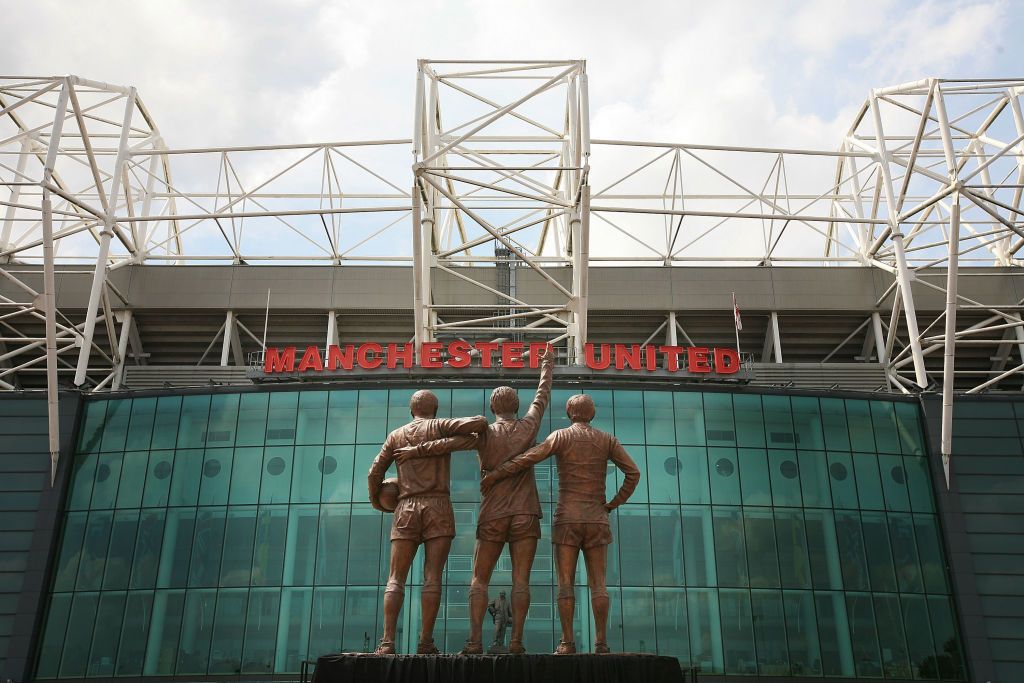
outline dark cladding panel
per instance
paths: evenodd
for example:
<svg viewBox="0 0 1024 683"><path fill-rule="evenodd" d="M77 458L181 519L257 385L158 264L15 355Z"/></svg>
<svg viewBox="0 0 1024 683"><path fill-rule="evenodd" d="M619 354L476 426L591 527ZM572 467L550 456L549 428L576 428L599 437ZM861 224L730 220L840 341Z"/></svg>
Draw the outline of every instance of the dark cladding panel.
<svg viewBox="0 0 1024 683"><path fill-rule="evenodd" d="M36 641L46 595L46 579L51 553L59 527L58 509L62 502L63 483L71 457L63 459L55 490L50 488L50 462L47 429L47 405L45 399L12 395L0 395L0 680L18 682L26 680L31 649ZM67 451L76 418L78 397L64 396L60 403L61 448ZM59 622L60 605L54 605L50 610Z"/></svg>

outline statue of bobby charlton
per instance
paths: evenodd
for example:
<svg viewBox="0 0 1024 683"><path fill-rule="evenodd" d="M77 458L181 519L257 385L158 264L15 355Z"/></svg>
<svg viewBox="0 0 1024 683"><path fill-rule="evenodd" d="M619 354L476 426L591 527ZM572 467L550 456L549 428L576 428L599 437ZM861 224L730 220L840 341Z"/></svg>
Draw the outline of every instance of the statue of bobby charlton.
<svg viewBox="0 0 1024 683"><path fill-rule="evenodd" d="M485 496L505 479L516 475L552 455L556 454L559 482L559 495L552 532L558 581L558 608L562 631L561 641L554 654L574 654L576 650L573 633L575 571L580 550L584 553L595 623L595 654L609 653L606 635L609 601L606 585L607 547L612 540L608 513L626 501L634 491L640 479L639 469L615 436L589 426L595 415L595 407L590 395L573 395L567 402L566 411L572 426L553 432L544 442L498 467L483 478L481 484ZM611 501L605 503L605 481L609 459L623 472L623 485Z"/></svg>
<svg viewBox="0 0 1024 683"><path fill-rule="evenodd" d="M533 468L528 466L483 494L478 518L472 580L469 593L470 635L461 654L483 654L482 633L484 615L487 611L489 582L504 546L508 542L512 568L512 630L509 648L511 654L525 654L523 643L524 624L530 603L529 579L538 541L541 535L540 519L542 515ZM545 411L550 399L554 350L547 346L540 354L541 375L535 396L525 416L518 419L519 399L513 387L503 386L493 389L489 406L497 419L479 435L476 445L482 472L494 470L534 444ZM431 457L436 453L445 453L449 445L442 441L401 449L396 453L399 462L414 458Z"/></svg>
<svg viewBox="0 0 1024 683"><path fill-rule="evenodd" d="M424 561L421 603L422 621L416 654L438 654L432 635L442 594L442 576L455 530L454 516L450 498L450 457L453 450L473 449L477 434L488 426L484 416L450 419L437 419L438 399L431 391L421 390L414 393L410 401L411 422L391 432L386 439L368 474L369 499L376 509L387 512L379 503L378 496L385 473L396 458L396 450L404 446L415 446L424 442L441 440L437 447L441 454L436 457L400 461L397 465L399 496L392 520L390 570L384 594L384 633L375 655L395 655L395 637L398 617L403 604L405 583L418 547L424 545Z"/></svg>

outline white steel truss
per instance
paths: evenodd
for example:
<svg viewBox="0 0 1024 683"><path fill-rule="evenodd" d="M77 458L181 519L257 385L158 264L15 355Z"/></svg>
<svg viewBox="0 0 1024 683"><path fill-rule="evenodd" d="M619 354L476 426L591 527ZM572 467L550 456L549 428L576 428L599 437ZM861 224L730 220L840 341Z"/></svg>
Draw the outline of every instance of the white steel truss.
<svg viewBox="0 0 1024 683"><path fill-rule="evenodd" d="M1013 291L994 291L983 301L958 294L958 278L991 274L969 266L1020 267L1024 235L1024 79L925 80L872 91L834 151L591 139L585 61L420 61L417 65L413 138L186 150L169 148L135 89L73 77L0 77L0 292L0 390L16 389L18 372L45 366L51 410L51 446L55 453L57 372L72 373L74 385L90 392L120 387L127 350L138 346L130 302L109 276L129 264L412 264L416 343L452 338L500 338L524 333L562 345L577 363L587 336L588 272L601 266L796 265L862 266L886 270L895 280L870 317L842 343L864 332L864 353L885 365L892 388L907 393L941 388L945 405L943 453L949 454L953 389L977 394L1024 375L1024 302ZM94 271L84 310L57 310L54 287L55 267L87 263ZM991 346L991 371L957 369L956 347ZM479 304L455 303L443 283L466 281L480 292ZM236 326L229 312L221 347L222 364L238 355ZM914 297L932 291L946 302L939 314L923 314ZM537 274L543 289L516 290L514 271L525 267ZM764 347L781 359L777 338ZM501 267L513 274L499 283Z"/></svg>

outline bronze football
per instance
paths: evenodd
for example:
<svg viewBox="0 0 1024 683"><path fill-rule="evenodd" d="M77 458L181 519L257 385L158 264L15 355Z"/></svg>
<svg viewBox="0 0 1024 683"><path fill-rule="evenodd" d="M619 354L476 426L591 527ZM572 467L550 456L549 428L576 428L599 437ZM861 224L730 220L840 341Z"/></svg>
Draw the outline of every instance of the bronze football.
<svg viewBox="0 0 1024 683"><path fill-rule="evenodd" d="M389 512L393 512L397 506L399 490L397 478L390 478L383 481L378 493L378 503L380 507Z"/></svg>

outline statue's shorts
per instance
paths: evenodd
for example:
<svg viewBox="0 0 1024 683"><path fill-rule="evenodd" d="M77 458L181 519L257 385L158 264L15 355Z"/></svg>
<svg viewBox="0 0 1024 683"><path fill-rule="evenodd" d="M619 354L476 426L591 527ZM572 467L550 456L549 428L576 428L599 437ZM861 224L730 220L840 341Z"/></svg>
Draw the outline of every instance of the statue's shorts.
<svg viewBox="0 0 1024 683"><path fill-rule="evenodd" d="M585 523L569 522L554 525L552 531L552 544L565 545L584 549L609 545L613 540L609 523Z"/></svg>
<svg viewBox="0 0 1024 683"><path fill-rule="evenodd" d="M530 514L518 514L480 522L478 525L476 535L477 539L487 541L503 543L517 541L524 538L541 538L540 518Z"/></svg>
<svg viewBox="0 0 1024 683"><path fill-rule="evenodd" d="M429 496L412 496L399 500L393 515L391 540L409 540L421 542L440 537L454 538L455 534L455 523L452 505L449 497L445 495L433 495Z"/></svg>

